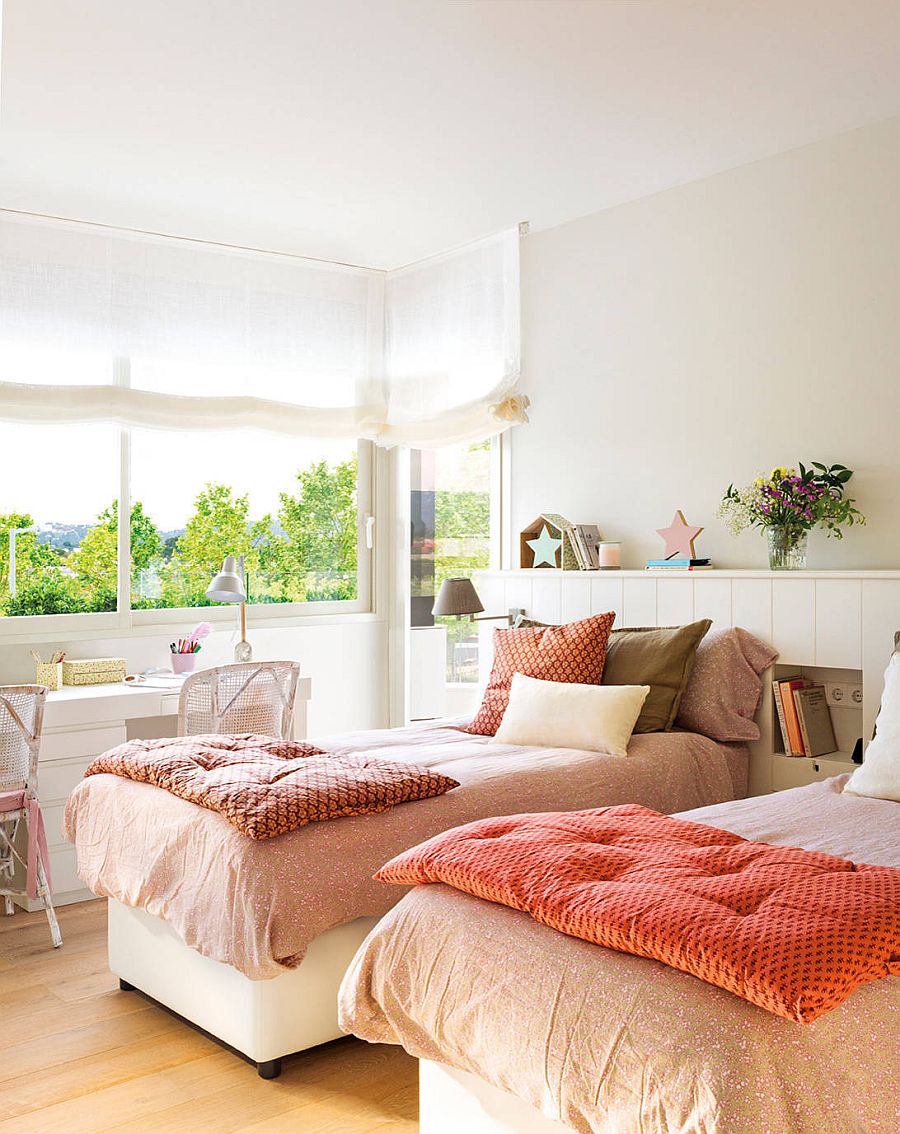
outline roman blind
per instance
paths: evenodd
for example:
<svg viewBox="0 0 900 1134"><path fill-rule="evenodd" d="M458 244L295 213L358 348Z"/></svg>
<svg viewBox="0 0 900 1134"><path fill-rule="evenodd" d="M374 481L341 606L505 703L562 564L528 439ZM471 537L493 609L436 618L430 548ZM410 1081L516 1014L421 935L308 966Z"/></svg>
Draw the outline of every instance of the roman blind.
<svg viewBox="0 0 900 1134"><path fill-rule="evenodd" d="M384 272L0 212L0 420L47 423L110 422L121 425L186 430L253 428L300 436L367 438L380 444L425 447L488 437L525 418L526 400L519 393L519 285L518 232L512 230L395 272Z"/></svg>

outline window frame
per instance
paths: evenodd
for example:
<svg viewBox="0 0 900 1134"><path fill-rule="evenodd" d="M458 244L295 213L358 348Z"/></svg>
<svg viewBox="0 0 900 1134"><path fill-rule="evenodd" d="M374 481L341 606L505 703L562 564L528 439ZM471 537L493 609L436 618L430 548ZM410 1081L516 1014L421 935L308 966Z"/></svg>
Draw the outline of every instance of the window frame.
<svg viewBox="0 0 900 1134"><path fill-rule="evenodd" d="M92 638L108 635L118 637L124 632L149 632L170 626L183 628L186 621L199 616L216 626L235 621L235 608L227 604L205 607L171 607L152 610L136 610L131 607L130 517L131 511L131 429L120 427L118 433L118 540L117 611L16 616L0 614L0 637L5 641ZM275 603L248 603L248 615L255 625L277 625L374 615L374 540L369 533L374 527L377 460L374 443L360 439L357 443L358 468L357 487L357 598L352 600ZM113 360L112 385L127 386L130 382L130 365L127 357Z"/></svg>
<svg viewBox="0 0 900 1134"><path fill-rule="evenodd" d="M489 503L488 536L489 554L488 567L479 570L497 571L505 561L507 553L509 518L509 480L511 457L509 432L505 431L491 437L488 481ZM472 693L481 687L478 681L453 682L447 679L445 670L444 688L462 693ZM406 559L406 585L411 588L410 569L412 548L410 546ZM411 617L407 614L406 622L411 630Z"/></svg>

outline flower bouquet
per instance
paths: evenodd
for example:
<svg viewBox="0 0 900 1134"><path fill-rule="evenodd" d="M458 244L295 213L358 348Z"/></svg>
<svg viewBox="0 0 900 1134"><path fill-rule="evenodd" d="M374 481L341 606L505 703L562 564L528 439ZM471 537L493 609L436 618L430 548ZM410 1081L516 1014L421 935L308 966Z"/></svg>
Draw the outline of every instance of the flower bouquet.
<svg viewBox="0 0 900 1134"><path fill-rule="evenodd" d="M842 527L865 523L865 516L854 506L855 501L845 496L845 486L853 475L851 470L839 464L829 466L812 461L810 469L798 462L798 469L775 467L767 477L759 476L751 484L739 489L730 484L719 507L719 516L724 518L734 535L755 526L764 529L767 535L771 570L805 569L808 532L815 527L824 527L829 535L839 539L843 537Z"/></svg>

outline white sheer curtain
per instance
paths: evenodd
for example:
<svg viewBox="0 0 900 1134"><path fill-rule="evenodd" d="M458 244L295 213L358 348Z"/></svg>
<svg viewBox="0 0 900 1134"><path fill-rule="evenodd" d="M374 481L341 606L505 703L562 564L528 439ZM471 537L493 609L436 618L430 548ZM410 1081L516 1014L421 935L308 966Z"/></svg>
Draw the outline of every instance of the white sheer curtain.
<svg viewBox="0 0 900 1134"><path fill-rule="evenodd" d="M0 214L0 419L44 423L107 421L125 425L194 430L250 427L295 435L368 438L383 444L433 445L491 436L524 417L525 400L517 396L519 365L518 234L512 231L392 274L73 224Z"/></svg>

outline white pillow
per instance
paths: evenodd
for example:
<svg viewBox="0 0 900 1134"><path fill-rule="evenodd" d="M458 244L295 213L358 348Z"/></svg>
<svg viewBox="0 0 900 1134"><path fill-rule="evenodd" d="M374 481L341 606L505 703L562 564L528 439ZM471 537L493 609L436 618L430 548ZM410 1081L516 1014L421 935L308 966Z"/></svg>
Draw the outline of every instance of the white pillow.
<svg viewBox="0 0 900 1134"><path fill-rule="evenodd" d="M509 703L494 739L496 743L568 748L596 751L615 756L626 756L626 747L651 686L607 686L547 681L515 673L512 679Z"/></svg>
<svg viewBox="0 0 900 1134"><path fill-rule="evenodd" d="M900 802L900 653L893 653L885 673L884 686L880 710L876 722L876 735L867 747L863 764L854 771L843 790L852 794Z"/></svg>

